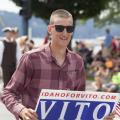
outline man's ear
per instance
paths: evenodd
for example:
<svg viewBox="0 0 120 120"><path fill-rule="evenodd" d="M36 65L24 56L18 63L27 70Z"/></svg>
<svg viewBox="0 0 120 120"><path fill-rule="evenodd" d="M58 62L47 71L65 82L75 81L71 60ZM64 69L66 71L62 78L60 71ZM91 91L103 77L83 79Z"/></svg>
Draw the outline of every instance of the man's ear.
<svg viewBox="0 0 120 120"><path fill-rule="evenodd" d="M51 34L51 25L48 25L48 33Z"/></svg>

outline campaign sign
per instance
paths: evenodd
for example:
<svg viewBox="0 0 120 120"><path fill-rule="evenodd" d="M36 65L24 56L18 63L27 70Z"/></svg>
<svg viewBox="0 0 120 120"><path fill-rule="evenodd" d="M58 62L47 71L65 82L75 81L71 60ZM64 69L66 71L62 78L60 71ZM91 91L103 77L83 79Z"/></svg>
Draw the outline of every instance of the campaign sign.
<svg viewBox="0 0 120 120"><path fill-rule="evenodd" d="M113 111L119 99L119 94L117 93L96 92L81 91L77 91L59 90L53 90L43 89L40 94L38 102L36 106L36 111L40 120L103 120L104 117Z"/></svg>

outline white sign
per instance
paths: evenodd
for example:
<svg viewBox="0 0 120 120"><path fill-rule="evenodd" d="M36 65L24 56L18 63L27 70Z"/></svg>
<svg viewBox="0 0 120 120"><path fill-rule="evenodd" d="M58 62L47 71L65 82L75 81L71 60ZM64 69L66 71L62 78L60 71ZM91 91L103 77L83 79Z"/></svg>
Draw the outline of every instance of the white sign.
<svg viewBox="0 0 120 120"><path fill-rule="evenodd" d="M43 89L40 94L40 96L38 102L36 106L36 111L39 117L39 120L87 120L103 120L104 117L113 111L120 97L119 94L115 93L97 92L78 91L59 90L55 90Z"/></svg>

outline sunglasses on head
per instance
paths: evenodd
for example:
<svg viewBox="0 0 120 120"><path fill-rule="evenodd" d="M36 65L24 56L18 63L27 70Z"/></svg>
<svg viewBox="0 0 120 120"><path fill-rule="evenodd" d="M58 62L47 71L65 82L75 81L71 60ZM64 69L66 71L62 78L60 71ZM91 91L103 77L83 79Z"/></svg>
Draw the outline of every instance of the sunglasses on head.
<svg viewBox="0 0 120 120"><path fill-rule="evenodd" d="M65 28L68 33L72 33L74 30L74 26L67 26L59 25L55 25L55 30L58 32L63 32Z"/></svg>

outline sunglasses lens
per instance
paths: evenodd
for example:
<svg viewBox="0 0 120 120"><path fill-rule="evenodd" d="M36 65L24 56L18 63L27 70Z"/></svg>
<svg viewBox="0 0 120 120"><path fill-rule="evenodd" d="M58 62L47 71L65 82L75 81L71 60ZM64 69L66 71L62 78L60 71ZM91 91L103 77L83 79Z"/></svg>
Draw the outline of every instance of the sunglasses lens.
<svg viewBox="0 0 120 120"><path fill-rule="evenodd" d="M74 28L73 26L65 26L59 25L55 25L55 28L57 32L63 32L64 30L65 28L69 34L70 33L73 32Z"/></svg>
<svg viewBox="0 0 120 120"><path fill-rule="evenodd" d="M64 26L59 25L55 25L55 28L57 32L63 32L64 30Z"/></svg>
<svg viewBox="0 0 120 120"><path fill-rule="evenodd" d="M74 27L72 26L67 26L66 28L68 33L70 33L74 31Z"/></svg>

